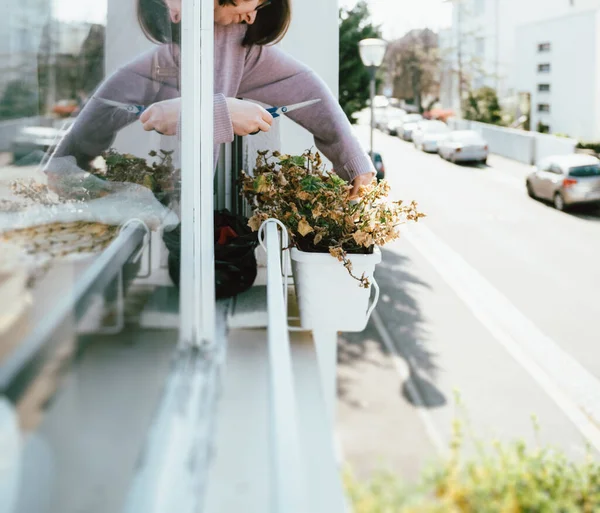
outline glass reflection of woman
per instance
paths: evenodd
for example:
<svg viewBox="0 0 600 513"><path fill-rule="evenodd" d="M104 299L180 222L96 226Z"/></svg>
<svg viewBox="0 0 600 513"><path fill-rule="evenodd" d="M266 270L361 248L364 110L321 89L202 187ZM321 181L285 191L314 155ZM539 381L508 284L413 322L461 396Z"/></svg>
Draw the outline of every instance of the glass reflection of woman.
<svg viewBox="0 0 600 513"><path fill-rule="evenodd" d="M241 97L273 105L285 105L318 98L322 99L320 104L290 113L289 117L313 134L317 148L332 162L337 173L353 185L355 193L361 185L371 181L374 175L373 164L355 136L343 111L323 81L310 69L272 45L284 36L290 24L290 0L214 0L214 128L215 156L221 143L231 142L235 134L241 136L270 129L273 118L264 108L253 102L237 99ZM79 167L86 169L94 158L110 147L119 129L137 120L137 116L102 103L98 98L148 106L139 118L145 130L155 130L166 135L177 135L180 115L179 58L181 0L138 0L138 18L143 31L158 46L117 71L102 84L79 115L72 129L58 146L53 158L70 155L76 158ZM52 166L48 166L49 182L52 186Z"/></svg>

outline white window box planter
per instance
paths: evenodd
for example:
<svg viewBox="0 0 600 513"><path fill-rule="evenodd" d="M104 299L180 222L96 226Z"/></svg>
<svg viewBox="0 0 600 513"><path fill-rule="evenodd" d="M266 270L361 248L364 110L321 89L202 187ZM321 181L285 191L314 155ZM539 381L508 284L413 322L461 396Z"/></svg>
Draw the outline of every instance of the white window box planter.
<svg viewBox="0 0 600 513"><path fill-rule="evenodd" d="M348 256L353 265L353 274L359 277L364 273L371 283L370 287L366 289L360 286L358 281L351 276L341 262L327 253L311 253L292 248L291 253L292 268L300 314L302 328L312 330L325 328L337 331L360 332L364 330L379 298L379 288L374 278L375 266L381 262L381 252L377 247L371 255L353 254Z"/></svg>

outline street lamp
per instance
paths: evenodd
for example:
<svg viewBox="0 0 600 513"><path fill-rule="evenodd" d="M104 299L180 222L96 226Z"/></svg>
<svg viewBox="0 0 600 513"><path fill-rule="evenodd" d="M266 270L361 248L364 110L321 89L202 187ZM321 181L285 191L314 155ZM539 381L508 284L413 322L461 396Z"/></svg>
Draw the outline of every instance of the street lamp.
<svg viewBox="0 0 600 513"><path fill-rule="evenodd" d="M373 158L373 143L374 121L374 107L375 85L375 77L377 69L381 66L387 47L387 42L381 39L374 38L370 38L359 41L359 51L362 62L367 68L370 74L370 91L371 113L370 151L371 158Z"/></svg>

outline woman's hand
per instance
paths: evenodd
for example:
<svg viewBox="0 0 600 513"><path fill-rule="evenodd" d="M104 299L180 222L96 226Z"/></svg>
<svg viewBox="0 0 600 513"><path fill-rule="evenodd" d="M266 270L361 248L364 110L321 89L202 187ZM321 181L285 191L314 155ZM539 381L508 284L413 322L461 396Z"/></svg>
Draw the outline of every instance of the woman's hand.
<svg viewBox="0 0 600 513"><path fill-rule="evenodd" d="M373 181L375 177L375 173L368 173L357 176L352 182L353 188L350 194L350 198L351 200L355 199L359 197L359 191L361 186L365 186L369 184Z"/></svg>
<svg viewBox="0 0 600 513"><path fill-rule="evenodd" d="M144 130L149 131L154 130L164 135L176 135L178 126L181 108L181 103L180 98L176 98L155 103L148 107L141 115L139 119L143 126Z"/></svg>
<svg viewBox="0 0 600 513"><path fill-rule="evenodd" d="M273 117L268 111L258 104L234 98L227 98L226 100L232 122L234 133L239 136L243 136L251 134L258 131L268 132L273 122Z"/></svg>

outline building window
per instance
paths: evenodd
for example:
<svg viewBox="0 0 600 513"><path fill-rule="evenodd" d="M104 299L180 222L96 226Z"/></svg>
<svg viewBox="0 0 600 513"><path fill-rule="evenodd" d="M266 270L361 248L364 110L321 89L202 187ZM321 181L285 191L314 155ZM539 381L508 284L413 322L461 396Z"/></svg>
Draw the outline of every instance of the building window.
<svg viewBox="0 0 600 513"><path fill-rule="evenodd" d="M551 50L551 43L549 42L544 42L546 43L542 43L538 44L538 52L541 53L550 52Z"/></svg>
<svg viewBox="0 0 600 513"><path fill-rule="evenodd" d="M549 73L551 70L551 65L548 63L544 63L546 64L538 64L538 72L543 73Z"/></svg>
<svg viewBox="0 0 600 513"><path fill-rule="evenodd" d="M541 103L542 104L538 104L537 108L538 112L546 112L546 113L550 112L550 106L549 104Z"/></svg>
<svg viewBox="0 0 600 513"><path fill-rule="evenodd" d="M545 133L547 134L551 132L551 129L549 125L545 124L540 121L537 125L537 131L540 133Z"/></svg>
<svg viewBox="0 0 600 513"><path fill-rule="evenodd" d="M542 84L538 84L538 92L550 92L551 90L551 86L550 84L540 83Z"/></svg>

